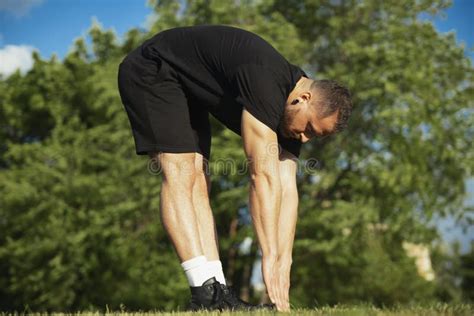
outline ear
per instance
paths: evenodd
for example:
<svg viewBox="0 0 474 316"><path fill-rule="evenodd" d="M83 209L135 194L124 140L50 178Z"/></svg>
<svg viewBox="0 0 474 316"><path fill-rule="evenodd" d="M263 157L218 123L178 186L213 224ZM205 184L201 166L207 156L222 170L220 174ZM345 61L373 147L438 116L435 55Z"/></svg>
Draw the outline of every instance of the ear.
<svg viewBox="0 0 474 316"><path fill-rule="evenodd" d="M312 93L308 91L307 91L303 93L302 93L299 98L300 99L304 101L310 101L312 97Z"/></svg>
<svg viewBox="0 0 474 316"><path fill-rule="evenodd" d="M291 105L296 105L294 104L305 102L303 101L309 102L312 96L311 92L304 92L295 99L292 100Z"/></svg>

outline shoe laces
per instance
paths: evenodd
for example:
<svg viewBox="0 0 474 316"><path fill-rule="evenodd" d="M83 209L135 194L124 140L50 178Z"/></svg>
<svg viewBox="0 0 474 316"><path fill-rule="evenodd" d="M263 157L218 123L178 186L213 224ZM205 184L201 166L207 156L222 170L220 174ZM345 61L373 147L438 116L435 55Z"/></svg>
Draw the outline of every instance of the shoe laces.
<svg viewBox="0 0 474 316"><path fill-rule="evenodd" d="M232 286L223 285L222 288L222 293L223 291L225 301L226 301L234 305L236 304L248 306L249 304L240 299L235 292Z"/></svg>
<svg viewBox="0 0 474 316"><path fill-rule="evenodd" d="M213 302L217 302L216 303L221 301L224 295L224 294L221 288L219 283L215 283L213 287L214 287L213 300Z"/></svg>

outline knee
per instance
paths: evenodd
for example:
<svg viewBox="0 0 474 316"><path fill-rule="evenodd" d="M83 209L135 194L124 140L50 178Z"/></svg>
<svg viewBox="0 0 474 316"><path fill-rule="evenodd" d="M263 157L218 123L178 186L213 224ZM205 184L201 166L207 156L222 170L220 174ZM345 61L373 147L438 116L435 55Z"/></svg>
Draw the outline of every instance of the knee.
<svg viewBox="0 0 474 316"><path fill-rule="evenodd" d="M178 154L168 153L159 153L152 159L158 159L162 175L163 181L166 184L179 186L180 188L192 190L192 188L198 176L195 167L195 162L194 153L182 153Z"/></svg>

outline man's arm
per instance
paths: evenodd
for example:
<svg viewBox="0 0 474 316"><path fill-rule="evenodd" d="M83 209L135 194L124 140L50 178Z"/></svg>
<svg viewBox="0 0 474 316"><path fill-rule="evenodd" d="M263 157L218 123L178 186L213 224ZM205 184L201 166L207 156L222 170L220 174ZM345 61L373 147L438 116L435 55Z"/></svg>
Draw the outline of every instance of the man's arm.
<svg viewBox="0 0 474 316"><path fill-rule="evenodd" d="M278 149L275 154L273 147L278 146L276 134L269 128L254 117L244 109L242 116L242 134L244 149L249 162L250 180L250 209L253 221L260 244L262 253L266 257L273 257L277 260L278 252L278 230L281 195L281 185L279 173L279 166Z"/></svg>
<svg viewBox="0 0 474 316"><path fill-rule="evenodd" d="M280 280L281 286L283 290L283 300L289 303L290 274L292 262L292 252L296 226L298 209L298 194L296 182L297 160L295 156L283 149L280 158L280 174L282 189L282 197L280 211L280 219L278 229L279 246L278 255L278 261Z"/></svg>
<svg viewBox="0 0 474 316"><path fill-rule="evenodd" d="M282 190L281 213L279 224L279 246L278 255L279 259L284 260L291 264L292 258L292 252L297 218L298 202L298 194L296 182L297 162L296 157L284 149L280 155L280 161L279 165Z"/></svg>
<svg viewBox="0 0 474 316"><path fill-rule="evenodd" d="M283 293L278 277L278 268L277 264L279 247L278 246L278 229L282 190L280 176L278 148L278 142L276 133L267 126L258 120L244 108L242 112L242 119L241 126L244 149L249 162L250 178L250 192L249 196L250 204L250 210L254 226L262 252L262 272L269 296L272 302L276 304L279 310L285 309L282 299Z"/></svg>

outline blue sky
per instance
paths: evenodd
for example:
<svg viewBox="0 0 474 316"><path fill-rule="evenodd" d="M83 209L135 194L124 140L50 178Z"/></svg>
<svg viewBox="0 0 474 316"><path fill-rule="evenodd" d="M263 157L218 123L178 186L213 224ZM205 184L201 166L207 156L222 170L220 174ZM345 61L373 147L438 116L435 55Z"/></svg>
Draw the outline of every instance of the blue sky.
<svg viewBox="0 0 474 316"><path fill-rule="evenodd" d="M24 0L18 2L33 4L27 9L13 9L0 11L0 35L0 47L8 44L21 45L29 45L38 49L43 57L49 57L54 51L63 58L70 48L75 38L85 35L94 17L106 28L114 28L120 37L130 28L144 26L145 18L153 11L146 4L146 0ZM13 2L19 0L6 0Z"/></svg>
<svg viewBox="0 0 474 316"><path fill-rule="evenodd" d="M445 11L445 18L436 17L433 21L437 30L442 33L446 32L455 31L458 42L464 42L466 45L466 50L471 49L465 53L470 56L472 61L474 58L474 8L474 0L454 0L452 5L449 9Z"/></svg>
<svg viewBox="0 0 474 316"><path fill-rule="evenodd" d="M133 27L146 27L146 22L152 11L146 4L146 0L0 0L0 73L8 74L18 67L25 71L31 66L31 50L37 49L44 58L49 58L54 52L61 58L65 56L77 37L84 36L91 25L93 18L97 19L105 28L113 28L120 37L128 30ZM454 0L452 7L447 10L445 18L437 18L433 21L437 29L441 32L455 31L459 42L465 42L471 49L474 45L474 0ZM453 221L448 219L438 223L440 228L444 231L446 240L463 239L464 249L467 249L468 239L474 239L474 229L470 229L470 236L463 235ZM474 181L469 181L470 204L474 204ZM465 52L474 61L474 51Z"/></svg>

